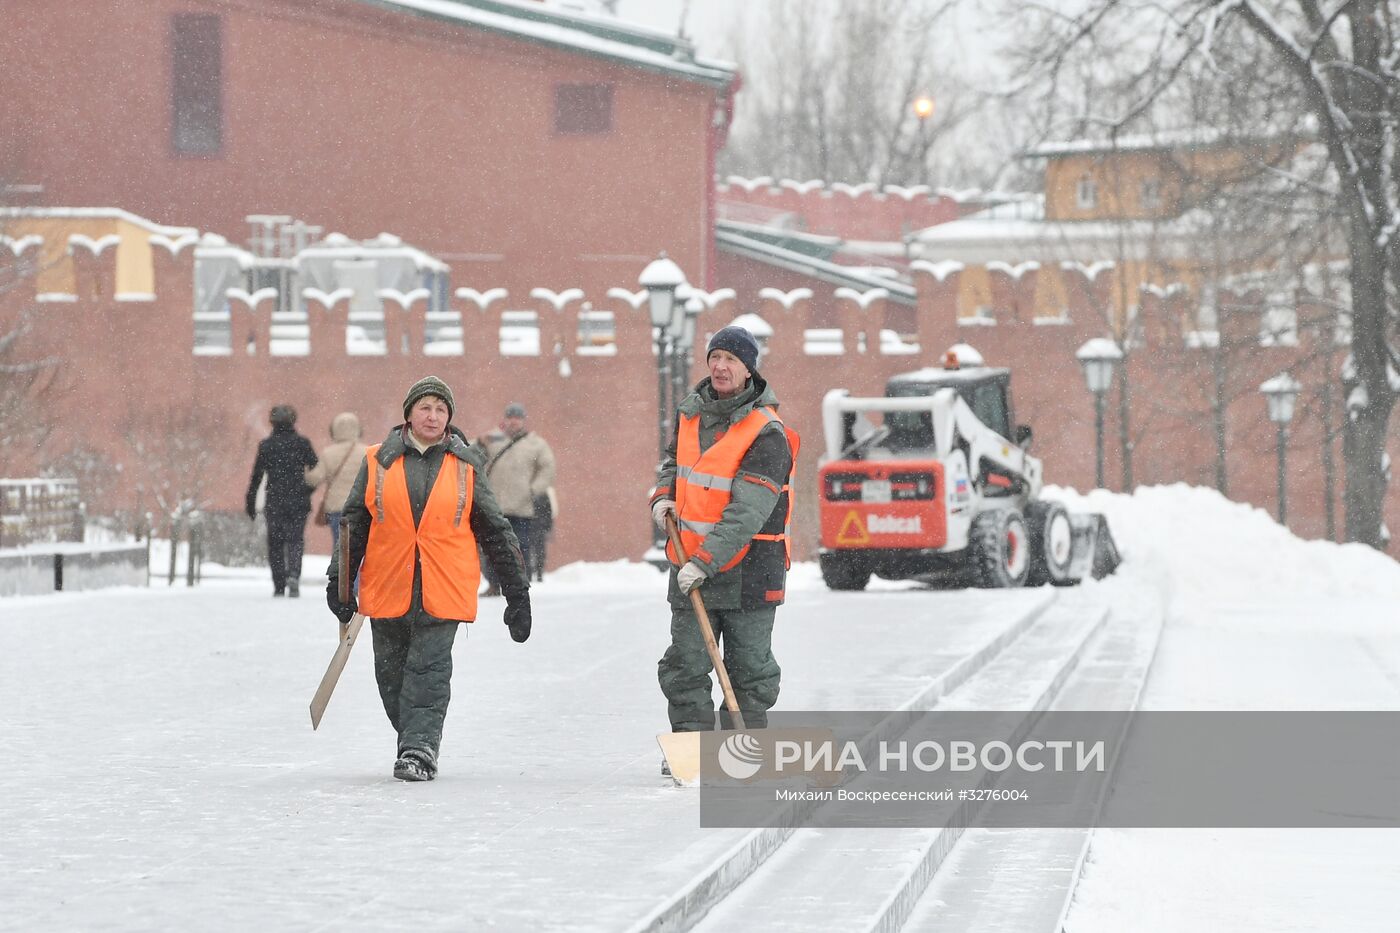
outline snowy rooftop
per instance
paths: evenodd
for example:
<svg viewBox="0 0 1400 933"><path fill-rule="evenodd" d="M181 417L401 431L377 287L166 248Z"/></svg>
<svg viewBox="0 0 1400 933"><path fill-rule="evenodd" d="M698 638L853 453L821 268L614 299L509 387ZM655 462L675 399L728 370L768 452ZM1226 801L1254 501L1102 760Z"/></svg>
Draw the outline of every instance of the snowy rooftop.
<svg viewBox="0 0 1400 933"><path fill-rule="evenodd" d="M891 301L911 306L917 306L917 293L913 286L884 274L875 274L860 268L840 265L754 237L744 230L744 226L720 220L717 224L716 242L719 249L763 263L807 275L824 282L865 291L878 288L887 290Z"/></svg>
<svg viewBox="0 0 1400 933"><path fill-rule="evenodd" d="M1224 146L1244 146L1284 139L1287 135L1282 132L1270 138L1258 136L1242 136L1232 128L1202 127L1168 129L1147 133L1123 134L1109 137L1048 141L1022 152L1024 158L1050 158L1075 155L1114 152L1203 149ZM1309 124L1306 120L1303 128L1292 132L1311 133Z"/></svg>
<svg viewBox="0 0 1400 933"><path fill-rule="evenodd" d="M1202 229L1209 229L1209 216L1194 210L1172 219L1156 221L1046 221L1043 198L1039 196L1004 204L917 232L912 242L914 253L921 258L979 263L1015 256L1019 260L1068 260L1093 261L1108 256L1144 257L1150 254L1160 258L1189 255L1198 246Z"/></svg>
<svg viewBox="0 0 1400 933"><path fill-rule="evenodd" d="M728 62L699 58L688 40L626 21L524 0L361 0L371 4L419 16L471 26L494 33L567 50L581 52L639 68L709 84L718 87L728 87L736 76L735 66Z"/></svg>

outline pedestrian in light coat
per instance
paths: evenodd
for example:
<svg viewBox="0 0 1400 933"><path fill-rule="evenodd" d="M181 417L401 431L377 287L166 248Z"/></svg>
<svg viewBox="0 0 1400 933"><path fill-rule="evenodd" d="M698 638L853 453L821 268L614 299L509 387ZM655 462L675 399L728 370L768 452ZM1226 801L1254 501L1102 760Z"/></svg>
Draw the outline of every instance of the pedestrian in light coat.
<svg viewBox="0 0 1400 933"><path fill-rule="evenodd" d="M488 442L486 475L503 513L507 517L523 547L527 567L531 567L533 528L537 506L541 498L546 496L555 479L555 458L549 444L537 434L529 430L526 410L518 403L513 403L504 410L500 439ZM487 576L490 586L484 595L495 596L500 594L499 581L488 571Z"/></svg>
<svg viewBox="0 0 1400 933"><path fill-rule="evenodd" d="M333 538L333 554L338 548L340 517L343 506L349 495L359 465L364 457L366 446L361 439L362 432L358 417L353 412L342 412L333 419L330 429L332 440L321 452L319 464L307 472L306 483L314 488L324 486L324 510Z"/></svg>

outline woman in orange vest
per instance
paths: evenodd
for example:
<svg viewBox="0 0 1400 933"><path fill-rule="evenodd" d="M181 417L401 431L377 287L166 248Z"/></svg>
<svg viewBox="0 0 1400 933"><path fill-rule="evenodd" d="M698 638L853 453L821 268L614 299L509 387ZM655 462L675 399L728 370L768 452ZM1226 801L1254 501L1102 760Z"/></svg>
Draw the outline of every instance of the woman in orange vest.
<svg viewBox="0 0 1400 933"><path fill-rule="evenodd" d="M515 642L525 642L531 631L529 584L518 540L487 485L476 480L486 461L482 449L468 445L461 432L450 424L454 411L452 391L438 377L428 376L413 384L403 401L404 424L394 428L383 443L368 448L342 512L348 520L350 572L359 576L359 595L344 605L338 600L339 554L332 556L326 597L333 613L345 624L358 610L371 619L376 678L384 708L399 737L393 775L403 781L431 781L436 775L442 729L450 697L452 646L460 624L475 621L481 572L477 542L499 578L507 603L504 619Z"/></svg>
<svg viewBox="0 0 1400 933"><path fill-rule="evenodd" d="M770 647L776 609L784 600L786 571L790 562L791 481L798 445L797 435L778 418L776 395L757 371L759 347L747 329L731 325L714 334L707 347L708 377L678 406L676 431L651 498L653 520L661 526L669 513L677 518L689 561L677 569L675 553L670 581L671 644L659 662L658 671L673 731L701 731L716 728L710 676L712 665L687 596L695 587L703 587L703 595L746 726L762 729L778 696L781 671ZM728 713L721 710L721 728L728 727Z"/></svg>

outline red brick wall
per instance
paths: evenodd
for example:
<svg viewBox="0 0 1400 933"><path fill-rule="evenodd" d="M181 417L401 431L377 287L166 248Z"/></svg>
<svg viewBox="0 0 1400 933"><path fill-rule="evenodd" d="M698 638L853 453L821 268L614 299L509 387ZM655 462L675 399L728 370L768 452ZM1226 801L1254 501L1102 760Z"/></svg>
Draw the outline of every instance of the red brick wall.
<svg viewBox="0 0 1400 933"><path fill-rule="evenodd" d="M634 270L664 248L700 281L712 240L706 209L713 196L710 153L714 89L584 55L383 10L357 0L246 0L236 3L211 0L7 0L0 9L0 178L45 187L34 203L53 206L119 206L148 218L182 217L190 224L244 243L247 214L288 214L361 239L387 230L453 264L456 286L507 287L523 295L531 286L596 288L636 279ZM170 152L169 16L188 12L219 13L224 19L224 149L216 158L186 158ZM555 136L552 95L558 82L601 82L614 86L614 127L604 136Z"/></svg>
<svg viewBox="0 0 1400 933"><path fill-rule="evenodd" d="M929 189L926 185L909 188L888 185L879 190L872 184L852 185L784 180L731 178L717 188L723 215L738 221L756 222L789 212L801 218L803 230L815 234L837 236L852 240L899 242L904 235L956 219L986 205L974 194Z"/></svg>
<svg viewBox="0 0 1400 933"><path fill-rule="evenodd" d="M595 293L594 304L617 312L618 354L610 358L578 355L572 311L560 315L531 300L544 322L543 347L560 343L571 375L560 374L560 356L501 358L496 349L499 305L488 317L458 303L470 326L464 356L425 358L419 349L407 356L346 357L339 328L346 306L317 314L310 357L192 356L191 249L174 258L159 249L155 302L113 301L115 249L79 265L79 301L43 305L35 348L63 357L68 391L50 409L56 430L31 466L78 442L105 449L122 478L108 507L129 507L140 469L121 430L130 413L166 405L200 402L222 410L231 427L207 443L225 448L216 467L217 508L240 509L249 468L271 404L290 402L300 410L299 426L321 448L330 419L343 409L358 412L374 442L397 420L406 387L425 373L438 373L455 389L459 425L473 437L494 425L506 403L520 400L559 457L560 520L550 562L639 557L649 542L645 496L655 474L656 375L645 312ZM820 401L827 388L847 387L857 394L880 394L888 376L934 362L955 341L971 342L991 365L1011 366L1016 419L1035 428L1034 453L1045 460L1047 481L1085 489L1093 484L1093 406L1073 354L1082 341L1101 334L1084 308L1071 308L1072 324L1047 326L1001 319L995 326L959 327L954 320L955 276L941 283L919 274L921 354L886 357L874 352L815 358L801 353L803 329L816 326L873 327L880 302L862 315L824 286L786 313L756 293L767 285L786 291L815 283L728 256L720 263L719 280L738 294L700 317L701 338L745 311L761 312L775 331L760 368L781 398L784 415L805 438L798 475L800 556L810 556L815 540L815 464L821 450ZM1212 483L1214 455L1207 412L1208 357L1167 338L1173 309L1148 306L1146 340L1130 357L1138 483ZM1274 510L1274 433L1256 386L1307 351L1307 347L1258 351L1230 377L1229 458L1232 497ZM1301 402L1289 456L1290 526L1305 537L1321 536L1323 508L1317 415ZM1116 395L1109 400L1107 485L1119 489ZM1391 527L1400 527L1400 487L1392 483L1385 509ZM258 329L265 348L266 316L254 312L237 326ZM1297 374L1306 385L1316 387L1321 364ZM0 299L0 313L29 297L12 292ZM315 530L311 547L327 550L329 534ZM1391 443L1391 456L1400 460L1400 443Z"/></svg>

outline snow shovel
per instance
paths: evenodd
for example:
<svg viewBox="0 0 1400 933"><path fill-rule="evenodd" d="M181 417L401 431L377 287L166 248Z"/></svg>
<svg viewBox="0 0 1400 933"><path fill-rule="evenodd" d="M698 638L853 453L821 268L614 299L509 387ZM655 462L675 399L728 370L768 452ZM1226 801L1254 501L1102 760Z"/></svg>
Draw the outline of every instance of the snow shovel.
<svg viewBox="0 0 1400 933"><path fill-rule="evenodd" d="M703 732L664 732L656 736L675 783L680 786L694 786L699 783ZM710 733L714 736L742 736L748 732L737 702L710 620L698 587L689 594L705 644L723 693L725 706L736 729ZM779 738L813 746L834 741L831 729L789 728L780 730L763 730L770 742ZM666 521L668 535L682 567L688 561L674 516L668 515ZM841 777L838 771L807 773L808 778L826 785L834 783ZM779 777L769 768L755 767L750 777L769 778ZM753 755L763 743L753 744L746 742L740 746ZM723 739L727 747L730 739Z"/></svg>
<svg viewBox="0 0 1400 933"><path fill-rule="evenodd" d="M317 729L365 619L362 613L356 612L348 623L341 625L340 643L311 701L310 712L313 730ZM350 602L349 544L348 519L342 515L339 539L340 573L338 580L339 591L338 595L342 604Z"/></svg>
<svg viewBox="0 0 1400 933"><path fill-rule="evenodd" d="M699 781L701 732L670 732L657 735L657 740L669 766L672 778L679 785L694 785ZM717 641L698 587L690 591L689 596L696 615L704 642L723 692L725 706L738 730L746 729ZM684 566L688 560L674 516L669 514L665 518L666 528L673 547L679 558L679 566Z"/></svg>

